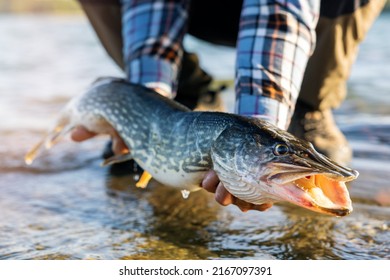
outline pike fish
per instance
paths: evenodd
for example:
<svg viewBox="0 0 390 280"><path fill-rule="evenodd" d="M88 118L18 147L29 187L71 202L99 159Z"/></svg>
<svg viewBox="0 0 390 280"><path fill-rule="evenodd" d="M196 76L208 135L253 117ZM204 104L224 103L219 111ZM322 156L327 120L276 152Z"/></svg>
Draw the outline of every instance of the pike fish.
<svg viewBox="0 0 390 280"><path fill-rule="evenodd" d="M345 183L357 178L358 172L338 164L316 151L310 143L300 139L262 120L222 112L195 112L142 86L129 83L121 79L104 78L97 81L82 95L74 98L63 109L54 128L25 157L26 163L30 164L40 151L53 145L60 137L79 125L99 134L110 134L114 129L129 147L130 153L108 159L106 163L111 163L133 159L146 171L141 178L148 174L162 184L190 191L198 190L206 172L213 169L227 190L239 199L255 204L271 203L286 201L310 210L335 216L344 216L352 212L352 203Z"/></svg>

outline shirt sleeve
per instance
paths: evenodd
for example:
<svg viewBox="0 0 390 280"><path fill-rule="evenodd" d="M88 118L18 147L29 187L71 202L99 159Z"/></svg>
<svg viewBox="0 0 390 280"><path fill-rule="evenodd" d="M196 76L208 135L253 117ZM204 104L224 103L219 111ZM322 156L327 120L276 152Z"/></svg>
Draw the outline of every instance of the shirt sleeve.
<svg viewBox="0 0 390 280"><path fill-rule="evenodd" d="M177 78L183 51L182 44L183 38L186 31L188 14L188 1L178 0L173 1L165 0L121 0L122 8L122 34L124 45L123 51L126 73L129 81L150 87L154 87L162 89L173 97L177 87Z"/></svg>
<svg viewBox="0 0 390 280"><path fill-rule="evenodd" d="M315 47L315 27L317 23L320 0L272 1L244 0L241 15L237 46L236 75L236 113L265 119L283 129L287 128L297 99L308 59Z"/></svg>

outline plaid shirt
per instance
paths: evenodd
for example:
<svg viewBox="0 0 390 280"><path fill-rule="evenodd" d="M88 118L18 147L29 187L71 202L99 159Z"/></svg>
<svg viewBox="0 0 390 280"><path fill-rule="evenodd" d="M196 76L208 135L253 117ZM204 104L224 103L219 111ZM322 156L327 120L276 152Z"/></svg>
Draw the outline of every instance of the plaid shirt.
<svg viewBox="0 0 390 280"><path fill-rule="evenodd" d="M238 35L236 69L236 113L243 115L259 117L277 125L283 129L287 128L298 96L308 58L314 49L315 41L315 29L318 17L319 5L319 0L273 1L245 0L241 11L240 30Z"/></svg>
<svg viewBox="0 0 390 280"><path fill-rule="evenodd" d="M173 97L177 86L177 78L183 51L182 46L182 41L186 31L186 25L188 14L188 1L150 0L121 0L122 6L122 14L124 50L124 57L128 78L131 82L143 84L149 87L158 88L162 89Z"/></svg>
<svg viewBox="0 0 390 280"><path fill-rule="evenodd" d="M313 49L315 38L315 29L320 0L271 1L267 0L245 0L242 8L237 47L236 80L235 86L237 95L236 110L238 114L263 118L283 128L287 128L299 91L307 61ZM182 53L182 41L186 31L186 23L188 15L189 0L121 0L125 64L128 77L131 82L140 83L150 87L160 88L174 96Z"/></svg>

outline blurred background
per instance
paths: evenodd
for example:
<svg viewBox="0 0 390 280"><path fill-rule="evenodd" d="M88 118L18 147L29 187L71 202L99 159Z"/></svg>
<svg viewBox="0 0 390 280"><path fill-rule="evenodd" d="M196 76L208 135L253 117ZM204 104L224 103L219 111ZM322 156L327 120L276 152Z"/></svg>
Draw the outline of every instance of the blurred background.
<svg viewBox="0 0 390 280"><path fill-rule="evenodd" d="M8 13L12 12L13 13L81 13L80 8L76 1L68 0L57 0L53 1L49 0L0 0L0 11Z"/></svg>
<svg viewBox="0 0 390 280"><path fill-rule="evenodd" d="M350 216L339 219L316 214L287 204L278 204L265 213L255 212L241 213L235 206L221 207L215 203L212 195L200 191L183 200L179 191L173 190L154 182L145 190L135 189L133 177L127 173L100 167L102 149L108 139L98 139L77 145L66 139L36 160L32 166L26 166L23 160L24 155L42 136L52 124L58 112L70 98L82 92L99 76L124 76L119 68L109 59L75 0L0 0L0 259L246 259L390 259L390 45L390 14L385 10L375 23L361 47L348 84L349 91L347 100L336 112L336 120L348 138L355 152L352 167L360 171L360 178L349 185L355 210ZM185 41L187 48L198 52L203 67L219 80L232 80L234 72L234 49L219 47L188 37ZM234 95L232 88L223 93L229 109L233 105Z"/></svg>

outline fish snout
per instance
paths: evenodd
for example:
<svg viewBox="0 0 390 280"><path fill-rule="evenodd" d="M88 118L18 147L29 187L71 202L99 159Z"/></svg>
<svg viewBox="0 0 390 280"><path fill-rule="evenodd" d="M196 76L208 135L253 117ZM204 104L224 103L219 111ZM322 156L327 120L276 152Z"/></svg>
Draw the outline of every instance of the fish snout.
<svg viewBox="0 0 390 280"><path fill-rule="evenodd" d="M305 166L311 169L314 173L326 174L330 177L336 180L347 182L356 179L359 175L358 171L342 165L337 163L331 159L322 154L315 150L312 144L310 142L310 147L307 151L309 152L304 156L294 154L295 160L294 158L295 163Z"/></svg>

